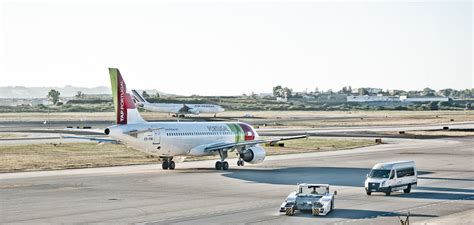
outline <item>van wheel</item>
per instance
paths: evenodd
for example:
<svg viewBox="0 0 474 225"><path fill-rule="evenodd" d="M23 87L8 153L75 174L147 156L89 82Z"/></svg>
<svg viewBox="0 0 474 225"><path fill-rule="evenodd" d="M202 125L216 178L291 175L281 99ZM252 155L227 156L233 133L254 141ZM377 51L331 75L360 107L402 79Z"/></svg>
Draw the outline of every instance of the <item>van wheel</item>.
<svg viewBox="0 0 474 225"><path fill-rule="evenodd" d="M366 190L366 194L369 195L371 195L371 191Z"/></svg>
<svg viewBox="0 0 474 225"><path fill-rule="evenodd" d="M409 184L406 189L403 190L405 194L406 193L410 193L411 191L411 184Z"/></svg>
<svg viewBox="0 0 474 225"><path fill-rule="evenodd" d="M386 196L390 196L391 194L391 190L392 192L391 187L389 187L387 191L385 193Z"/></svg>

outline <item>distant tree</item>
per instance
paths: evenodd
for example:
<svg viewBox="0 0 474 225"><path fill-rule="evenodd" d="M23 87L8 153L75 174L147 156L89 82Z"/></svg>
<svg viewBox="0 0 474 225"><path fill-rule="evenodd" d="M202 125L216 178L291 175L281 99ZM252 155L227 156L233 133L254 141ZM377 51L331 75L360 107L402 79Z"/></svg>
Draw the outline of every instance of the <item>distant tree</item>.
<svg viewBox="0 0 474 225"><path fill-rule="evenodd" d="M359 95L364 96L362 95L367 95L370 93L364 88L360 88L358 89Z"/></svg>
<svg viewBox="0 0 474 225"><path fill-rule="evenodd" d="M424 88L421 94L423 95L421 96L434 96L435 94L435 90L431 89L427 87L428 88Z"/></svg>
<svg viewBox="0 0 474 225"><path fill-rule="evenodd" d="M420 95L420 92L418 91L408 91L407 94L408 97L415 97Z"/></svg>
<svg viewBox="0 0 474 225"><path fill-rule="evenodd" d="M464 89L466 90L461 90L460 93L460 97L465 99L468 98L473 98L474 96L474 89Z"/></svg>
<svg viewBox="0 0 474 225"><path fill-rule="evenodd" d="M392 90L388 91L389 95L394 96L398 96L407 95L407 92L403 90Z"/></svg>
<svg viewBox="0 0 474 225"><path fill-rule="evenodd" d="M343 94L347 93L347 89L345 85L338 93Z"/></svg>
<svg viewBox="0 0 474 225"><path fill-rule="evenodd" d="M253 99L257 99L258 97L258 96L255 92L251 92L251 98Z"/></svg>
<svg viewBox="0 0 474 225"><path fill-rule="evenodd" d="M438 110L439 109L438 104L438 102L432 102L428 103L428 109L431 110Z"/></svg>
<svg viewBox="0 0 474 225"><path fill-rule="evenodd" d="M273 88L273 96L278 97L283 97L283 89L281 85L279 85L274 87Z"/></svg>
<svg viewBox="0 0 474 225"><path fill-rule="evenodd" d="M59 101L60 92L54 89L51 89L48 93L47 97L48 99L49 100L53 102L53 104L55 104L56 105Z"/></svg>
<svg viewBox="0 0 474 225"><path fill-rule="evenodd" d="M42 104L38 104L36 107L39 109L42 109L43 110L48 108L46 106Z"/></svg>
<svg viewBox="0 0 474 225"><path fill-rule="evenodd" d="M142 92L142 98L143 96L146 100L146 98L150 98L150 95L145 91Z"/></svg>
<svg viewBox="0 0 474 225"><path fill-rule="evenodd" d="M160 96L159 92L156 92L155 97L156 98L160 98Z"/></svg>
<svg viewBox="0 0 474 225"><path fill-rule="evenodd" d="M75 96L77 98L84 98L85 96L84 92L83 94L82 91L78 91Z"/></svg>
<svg viewBox="0 0 474 225"><path fill-rule="evenodd" d="M316 87L314 91L314 93L320 93L320 91L318 87Z"/></svg>
<svg viewBox="0 0 474 225"><path fill-rule="evenodd" d="M345 86L338 92L341 94L350 94L352 93L352 89L351 86Z"/></svg>
<svg viewBox="0 0 474 225"><path fill-rule="evenodd" d="M454 90L449 88L447 89L442 89L437 92L438 95L446 97L451 97L451 94L452 96Z"/></svg>
<svg viewBox="0 0 474 225"><path fill-rule="evenodd" d="M438 108L448 107L451 106L452 102L450 101L446 102L438 102Z"/></svg>
<svg viewBox="0 0 474 225"><path fill-rule="evenodd" d="M292 91L293 93L292 89L291 89L287 87L286 87L284 88L283 89L283 97L287 97L287 98L292 96Z"/></svg>

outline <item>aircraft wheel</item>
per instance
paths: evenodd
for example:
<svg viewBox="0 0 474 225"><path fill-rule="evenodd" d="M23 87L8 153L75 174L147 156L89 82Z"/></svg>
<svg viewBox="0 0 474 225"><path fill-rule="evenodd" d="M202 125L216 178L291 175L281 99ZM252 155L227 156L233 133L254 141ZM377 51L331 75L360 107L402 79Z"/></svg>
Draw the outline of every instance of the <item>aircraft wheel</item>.
<svg viewBox="0 0 474 225"><path fill-rule="evenodd" d="M162 169L164 169L164 170L168 169L170 165L169 166L169 162L165 160L165 161L162 162Z"/></svg>
<svg viewBox="0 0 474 225"><path fill-rule="evenodd" d="M217 161L215 164L215 169L217 170L221 170L223 165L222 164L220 161Z"/></svg>
<svg viewBox="0 0 474 225"><path fill-rule="evenodd" d="M371 195L371 191L366 191L367 196L368 195Z"/></svg>
<svg viewBox="0 0 474 225"><path fill-rule="evenodd" d="M222 163L222 169L224 170L228 170L229 168L229 166L228 161L227 163L226 161Z"/></svg>
<svg viewBox="0 0 474 225"><path fill-rule="evenodd" d="M175 162L173 161L172 160L169 164L169 168L170 170L174 170L175 168Z"/></svg>

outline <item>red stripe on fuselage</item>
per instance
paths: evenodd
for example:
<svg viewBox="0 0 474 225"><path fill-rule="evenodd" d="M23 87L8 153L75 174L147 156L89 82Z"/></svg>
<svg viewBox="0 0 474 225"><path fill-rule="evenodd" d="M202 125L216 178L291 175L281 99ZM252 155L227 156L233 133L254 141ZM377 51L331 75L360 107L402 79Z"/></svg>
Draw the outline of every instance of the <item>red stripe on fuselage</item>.
<svg viewBox="0 0 474 225"><path fill-rule="evenodd" d="M243 131L244 131L245 137L245 141L254 140L255 138L255 134L253 130L249 125L242 123L239 124Z"/></svg>

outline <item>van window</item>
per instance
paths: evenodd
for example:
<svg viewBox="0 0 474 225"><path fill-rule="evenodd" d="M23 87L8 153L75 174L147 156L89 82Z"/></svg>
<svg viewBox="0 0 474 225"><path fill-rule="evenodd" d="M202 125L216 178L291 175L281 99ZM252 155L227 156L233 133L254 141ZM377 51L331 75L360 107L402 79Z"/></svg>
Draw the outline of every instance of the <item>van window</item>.
<svg viewBox="0 0 474 225"><path fill-rule="evenodd" d="M410 176L414 176L415 172L414 173L414 168L405 168L401 169L398 169L397 172L397 177L401 177Z"/></svg>
<svg viewBox="0 0 474 225"><path fill-rule="evenodd" d="M390 173L390 170L374 169L372 170L371 171L369 175L370 178L388 178Z"/></svg>
<svg viewBox="0 0 474 225"><path fill-rule="evenodd" d="M392 170L390 174L390 179L394 179L395 177L395 172Z"/></svg>

